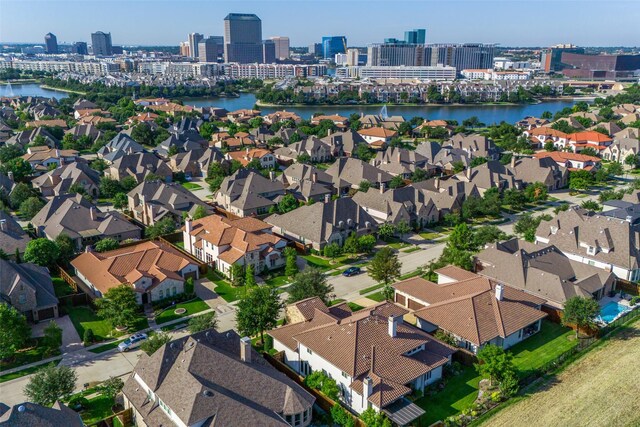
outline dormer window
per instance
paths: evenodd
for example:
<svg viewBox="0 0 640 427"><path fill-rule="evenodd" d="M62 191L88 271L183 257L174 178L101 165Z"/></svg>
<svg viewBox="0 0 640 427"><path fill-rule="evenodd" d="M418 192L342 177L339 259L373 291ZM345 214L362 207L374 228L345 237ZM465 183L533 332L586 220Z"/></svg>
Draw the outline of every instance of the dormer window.
<svg viewBox="0 0 640 427"><path fill-rule="evenodd" d="M557 226L551 226L550 230L553 235L557 234L558 228Z"/></svg>
<svg viewBox="0 0 640 427"><path fill-rule="evenodd" d="M596 248L592 246L589 246L587 249L587 253L590 255L595 255L596 253Z"/></svg>

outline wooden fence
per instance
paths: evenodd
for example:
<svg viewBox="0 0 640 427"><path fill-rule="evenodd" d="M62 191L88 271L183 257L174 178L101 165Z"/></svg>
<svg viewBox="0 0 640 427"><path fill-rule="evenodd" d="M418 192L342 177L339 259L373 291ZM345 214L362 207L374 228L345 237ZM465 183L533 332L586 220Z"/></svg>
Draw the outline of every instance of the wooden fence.
<svg viewBox="0 0 640 427"><path fill-rule="evenodd" d="M617 289L615 290L621 290L625 292L626 293L633 295L640 295L640 284L623 280L617 279L615 288Z"/></svg>
<svg viewBox="0 0 640 427"><path fill-rule="evenodd" d="M58 264L57 268L60 275L63 280L73 288L74 292L78 293L78 289L76 281L60 266Z"/></svg>
<svg viewBox="0 0 640 427"><path fill-rule="evenodd" d="M126 427L133 426L133 419L132 410L133 409L129 408L112 415L99 421L87 425L87 427L114 427L116 417L120 425Z"/></svg>

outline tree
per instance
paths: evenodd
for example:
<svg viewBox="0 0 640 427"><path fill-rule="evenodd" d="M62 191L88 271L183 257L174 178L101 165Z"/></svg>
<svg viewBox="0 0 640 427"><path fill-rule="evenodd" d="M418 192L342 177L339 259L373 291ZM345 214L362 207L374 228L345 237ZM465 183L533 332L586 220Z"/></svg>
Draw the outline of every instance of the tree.
<svg viewBox="0 0 640 427"><path fill-rule="evenodd" d="M0 329L0 360L7 359L16 354L16 351L24 347L27 343L31 336L31 329L27 321L25 316L14 307L8 304L0 303L0 325L3 325Z"/></svg>
<svg viewBox="0 0 640 427"><path fill-rule="evenodd" d="M56 243L45 238L39 238L30 241L27 245L25 251L23 259L27 262L30 262L41 266L53 268L58 258L58 248Z"/></svg>
<svg viewBox="0 0 640 427"><path fill-rule="evenodd" d="M550 152L556 151L556 149L553 141L549 140L544 145L544 150Z"/></svg>
<svg viewBox="0 0 640 427"><path fill-rule="evenodd" d="M135 188L138 184L136 180L133 176L126 176L120 181L120 185L124 191L124 192L128 192Z"/></svg>
<svg viewBox="0 0 640 427"><path fill-rule="evenodd" d="M385 298L385 300L393 302L394 298L395 291L393 287L386 283L382 289L382 293Z"/></svg>
<svg viewBox="0 0 640 427"><path fill-rule="evenodd" d="M382 247L374 256L367 269L368 275L378 282L381 282L387 285L396 278L400 276L401 264L397 256L391 248L387 247Z"/></svg>
<svg viewBox="0 0 640 427"><path fill-rule="evenodd" d="M165 217L151 226L147 227L145 233L147 238L154 239L157 237L175 232L176 228L175 223L173 219L169 217Z"/></svg>
<svg viewBox="0 0 640 427"><path fill-rule="evenodd" d="M357 158L367 163L373 158L373 151L369 146L369 145L365 143L361 143L356 146L356 147L353 154Z"/></svg>
<svg viewBox="0 0 640 427"><path fill-rule="evenodd" d="M171 339L171 337L168 333L160 331L156 331L149 334L148 338L144 341L140 347L145 353L150 356L153 354L164 345L168 343Z"/></svg>
<svg viewBox="0 0 640 427"><path fill-rule="evenodd" d="M359 183L358 188L358 190L363 192L367 192L370 188L372 183L367 180L363 180Z"/></svg>
<svg viewBox="0 0 640 427"><path fill-rule="evenodd" d="M19 207L19 211L20 215L29 220L36 216L44 206L45 204L40 198L36 197L30 197L21 203Z"/></svg>
<svg viewBox="0 0 640 427"><path fill-rule="evenodd" d="M360 249L359 247L357 234L353 231L345 240L345 241L342 248L343 252L352 254L356 254L359 253Z"/></svg>
<svg viewBox="0 0 640 427"><path fill-rule="evenodd" d="M123 380L117 377L109 377L109 379L100 384L98 388L101 392L101 394L106 396L110 399L114 399L120 392L124 386Z"/></svg>
<svg viewBox="0 0 640 427"><path fill-rule="evenodd" d="M596 202L592 200L586 200L581 203L581 207L588 210L595 211L599 211L602 209L600 205Z"/></svg>
<svg viewBox="0 0 640 427"><path fill-rule="evenodd" d="M197 220L202 218L206 216L208 214L204 206L200 205L198 205L194 211L193 220Z"/></svg>
<svg viewBox="0 0 640 427"><path fill-rule="evenodd" d="M396 228L394 224L390 223L382 223L378 228L378 234L379 238L383 240L387 240L392 237L395 233L396 232Z"/></svg>
<svg viewBox="0 0 640 427"><path fill-rule="evenodd" d="M333 243L329 244L324 247L323 254L325 257L333 259L341 255L342 251L341 247L336 243Z"/></svg>
<svg viewBox="0 0 640 427"><path fill-rule="evenodd" d="M120 246L119 242L112 238L104 238L98 242L94 245L94 249L98 252L104 252L116 249Z"/></svg>
<svg viewBox="0 0 640 427"><path fill-rule="evenodd" d="M515 368L513 364L513 356L510 352L506 352L502 347L491 344L487 344L478 351L477 356L478 360L482 363L475 364L477 371L482 375L487 375L490 381L490 385L492 385L494 381L500 381L506 375L511 372L515 372Z"/></svg>
<svg viewBox="0 0 640 427"><path fill-rule="evenodd" d="M33 189L30 185L23 183L17 183L14 187L9 196L9 204L15 209L19 208L22 203L28 199L34 197L35 193Z"/></svg>
<svg viewBox="0 0 640 427"><path fill-rule="evenodd" d="M56 237L54 241L58 248L58 254L57 261L62 264L67 264L74 256L76 248L74 241L65 233L61 233Z"/></svg>
<svg viewBox="0 0 640 427"><path fill-rule="evenodd" d="M296 274L292 283L287 289L289 294L288 302L293 303L311 297L319 297L326 305L333 297L333 286L327 283L326 277L320 269L309 267L303 271Z"/></svg>
<svg viewBox="0 0 640 427"><path fill-rule="evenodd" d="M364 423L368 427L391 427L391 423L384 413L378 412L373 408L369 408L360 414L360 418Z"/></svg>
<svg viewBox="0 0 640 427"><path fill-rule="evenodd" d="M612 177L615 176L623 175L624 172L623 167L620 163L616 162L612 162L607 164L605 168L608 175Z"/></svg>
<svg viewBox="0 0 640 427"><path fill-rule="evenodd" d="M543 184L539 182L535 182L528 185L525 189L525 195L528 201L532 202L544 200L548 199L548 191L547 187Z"/></svg>
<svg viewBox="0 0 640 427"><path fill-rule="evenodd" d="M398 176L393 177L391 181L389 183L389 188L394 189L402 187L405 185L404 179L400 175L396 175Z"/></svg>
<svg viewBox="0 0 640 427"><path fill-rule="evenodd" d="M62 344L62 330L55 321L51 320L44 330L44 335L42 339L43 345L46 349L46 354L50 355L56 352Z"/></svg>
<svg viewBox="0 0 640 427"><path fill-rule="evenodd" d="M99 187L100 193L103 197L110 198L114 197L117 193L122 192L122 188L119 181L112 179L108 177L102 177L100 181Z"/></svg>
<svg viewBox="0 0 640 427"><path fill-rule="evenodd" d="M239 264L232 264L230 271L232 285L236 287L243 286L245 283L245 274L244 267Z"/></svg>
<svg viewBox="0 0 640 427"><path fill-rule="evenodd" d="M340 426L347 427L352 427L356 424L352 417L338 402L332 406L330 411L332 419L334 423Z"/></svg>
<svg viewBox="0 0 640 427"><path fill-rule="evenodd" d="M28 176L32 173L32 168L29 162L28 162L22 158L15 158L3 163L0 166L0 172L7 174L10 172L13 173L14 180L21 180Z"/></svg>
<svg viewBox="0 0 640 427"><path fill-rule="evenodd" d="M522 208L527 201L525 194L520 190L512 188L505 191L503 196L503 200L505 204L509 205L513 208L518 210Z"/></svg>
<svg viewBox="0 0 640 427"><path fill-rule="evenodd" d="M285 269L285 275L288 277L292 277L297 274L299 270L297 264L297 253L295 249L291 247L287 247L284 251L284 255L286 260Z"/></svg>
<svg viewBox="0 0 640 427"><path fill-rule="evenodd" d="M638 159L638 155L632 154L630 154L626 156L624 160L624 164L632 168L637 168L638 166L639 161Z"/></svg>
<svg viewBox="0 0 640 427"><path fill-rule="evenodd" d="M278 211L283 214L291 211L295 209L299 206L297 201L295 197L291 194L285 194L282 198L278 204Z"/></svg>
<svg viewBox="0 0 640 427"><path fill-rule="evenodd" d="M112 288L103 295L103 297L95 301L98 316L108 321L112 327L128 327L133 325L137 318L138 305L135 292L129 285L123 284L116 287Z"/></svg>
<svg viewBox="0 0 640 427"><path fill-rule="evenodd" d="M89 328L85 330L83 337L83 343L85 347L91 345L95 340L95 336L93 330L94 329Z"/></svg>
<svg viewBox="0 0 640 427"><path fill-rule="evenodd" d="M420 182L426 180L428 177L428 173L424 169L418 168L412 173L411 179L412 182Z"/></svg>
<svg viewBox="0 0 640 427"><path fill-rule="evenodd" d="M188 331L192 334L210 329L216 329L218 322L214 311L207 313L197 316L191 318L188 323Z"/></svg>
<svg viewBox="0 0 640 427"><path fill-rule="evenodd" d="M400 220L396 227L396 231L400 236L402 240L406 234L411 233L412 229L409 223L405 220Z"/></svg>
<svg viewBox="0 0 640 427"><path fill-rule="evenodd" d="M253 265L250 264L246 266L245 271L245 286L250 287L252 287L256 286L256 282L255 277Z"/></svg>
<svg viewBox="0 0 640 427"><path fill-rule="evenodd" d="M576 337L577 339L581 327L583 329L595 326L595 318L599 315L600 309L599 304L594 299L575 296L566 300L562 318L562 324L566 326L576 326Z"/></svg>
<svg viewBox="0 0 640 427"><path fill-rule="evenodd" d="M376 239L374 235L370 234L365 234L367 235L363 235L358 238L358 246L361 252L366 253L370 253L374 248L376 243Z"/></svg>
<svg viewBox="0 0 640 427"><path fill-rule="evenodd" d="M75 388L77 376L74 370L65 365L55 366L51 364L39 370L30 378L29 383L25 386L24 393L29 401L45 406L50 406L57 401L65 398L72 394Z"/></svg>
<svg viewBox="0 0 640 427"><path fill-rule="evenodd" d="M535 233L541 221L541 217L534 217L531 213L527 212L527 213L522 214L514 226L514 232L519 235L525 240L529 242L535 242Z"/></svg>
<svg viewBox="0 0 640 427"><path fill-rule="evenodd" d="M596 150L590 147L587 147L582 150L580 154L582 154L588 156L596 157L597 155L597 154Z"/></svg>
<svg viewBox="0 0 640 427"><path fill-rule="evenodd" d="M236 317L238 330L242 335L252 336L260 334L261 342L264 342L264 331L276 327L279 314L284 305L280 300L279 294L276 288L268 286L257 286L249 289L244 297L237 303Z"/></svg>

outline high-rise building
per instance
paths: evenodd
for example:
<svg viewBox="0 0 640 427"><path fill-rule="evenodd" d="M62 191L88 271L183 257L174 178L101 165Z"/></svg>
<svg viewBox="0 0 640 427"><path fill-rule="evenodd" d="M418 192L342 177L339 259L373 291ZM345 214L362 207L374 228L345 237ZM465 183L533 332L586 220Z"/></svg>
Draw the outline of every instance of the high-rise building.
<svg viewBox="0 0 640 427"><path fill-rule="evenodd" d="M425 44L426 38L426 29L415 29L413 30L405 31L404 36L404 42L411 44Z"/></svg>
<svg viewBox="0 0 640 427"><path fill-rule="evenodd" d="M262 44L262 62L266 64L271 64L275 63L276 59L276 47L275 43L271 40L264 40Z"/></svg>
<svg viewBox="0 0 640 427"><path fill-rule="evenodd" d="M101 31L97 31L99 32L92 33L91 36L93 54L97 56L111 56L113 53L111 33L105 33Z"/></svg>
<svg viewBox="0 0 640 427"><path fill-rule="evenodd" d="M261 20L254 14L229 13L224 19L224 50L225 62L252 63L259 63L264 61Z"/></svg>
<svg viewBox="0 0 640 427"><path fill-rule="evenodd" d="M181 56L189 57L190 55L190 51L189 42L188 40L186 41L180 42L179 48L179 52Z"/></svg>
<svg viewBox="0 0 640 427"><path fill-rule="evenodd" d="M310 45L309 44L308 50L309 54L314 56L319 57L323 56L323 44L321 43L314 43Z"/></svg>
<svg viewBox="0 0 640 427"><path fill-rule="evenodd" d="M275 43L275 53L276 59L282 60L290 58L290 41L289 37L277 36L269 38Z"/></svg>
<svg viewBox="0 0 640 427"><path fill-rule="evenodd" d="M74 42L71 49L71 52L76 54L83 55L88 55L88 50L87 43L85 42Z"/></svg>
<svg viewBox="0 0 640 427"><path fill-rule="evenodd" d="M439 64L448 65L455 67L458 73L465 69L485 69L492 68L495 49L494 45L476 44L440 44L438 45L430 45L425 48L425 65L435 65Z"/></svg>
<svg viewBox="0 0 640 427"><path fill-rule="evenodd" d="M322 38L322 43L323 59L333 59L336 54L342 53L346 53L347 40L345 36L326 36Z"/></svg>
<svg viewBox="0 0 640 427"><path fill-rule="evenodd" d="M424 45L403 43L384 43L382 44L373 44L368 47L367 66L420 66L424 65Z"/></svg>
<svg viewBox="0 0 640 427"><path fill-rule="evenodd" d="M204 37L202 34L198 33L192 33L188 35L189 49L189 56L193 58L199 58L198 44L202 41Z"/></svg>
<svg viewBox="0 0 640 427"><path fill-rule="evenodd" d="M211 36L204 39L198 44L199 60L201 62L224 62L224 42L222 36Z"/></svg>
<svg viewBox="0 0 640 427"><path fill-rule="evenodd" d="M358 49L352 48L347 50L347 56L346 65L349 66L355 66L359 65L359 56L360 54Z"/></svg>
<svg viewBox="0 0 640 427"><path fill-rule="evenodd" d="M562 62L562 57L563 53L584 54L586 49L570 45L557 45L543 51L541 61L542 67L545 72L560 71L568 66Z"/></svg>
<svg viewBox="0 0 640 427"><path fill-rule="evenodd" d="M57 37L52 33L47 33L45 36L45 50L47 54L57 54L58 52L58 48Z"/></svg>

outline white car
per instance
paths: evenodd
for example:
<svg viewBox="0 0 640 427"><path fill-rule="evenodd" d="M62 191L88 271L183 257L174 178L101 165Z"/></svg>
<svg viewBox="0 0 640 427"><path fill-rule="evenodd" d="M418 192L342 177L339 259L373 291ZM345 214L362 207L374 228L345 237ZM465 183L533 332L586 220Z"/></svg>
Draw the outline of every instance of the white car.
<svg viewBox="0 0 640 427"><path fill-rule="evenodd" d="M143 333L136 333L125 340L118 345L119 352L126 352L139 346L143 343L142 342L148 338L147 334Z"/></svg>

